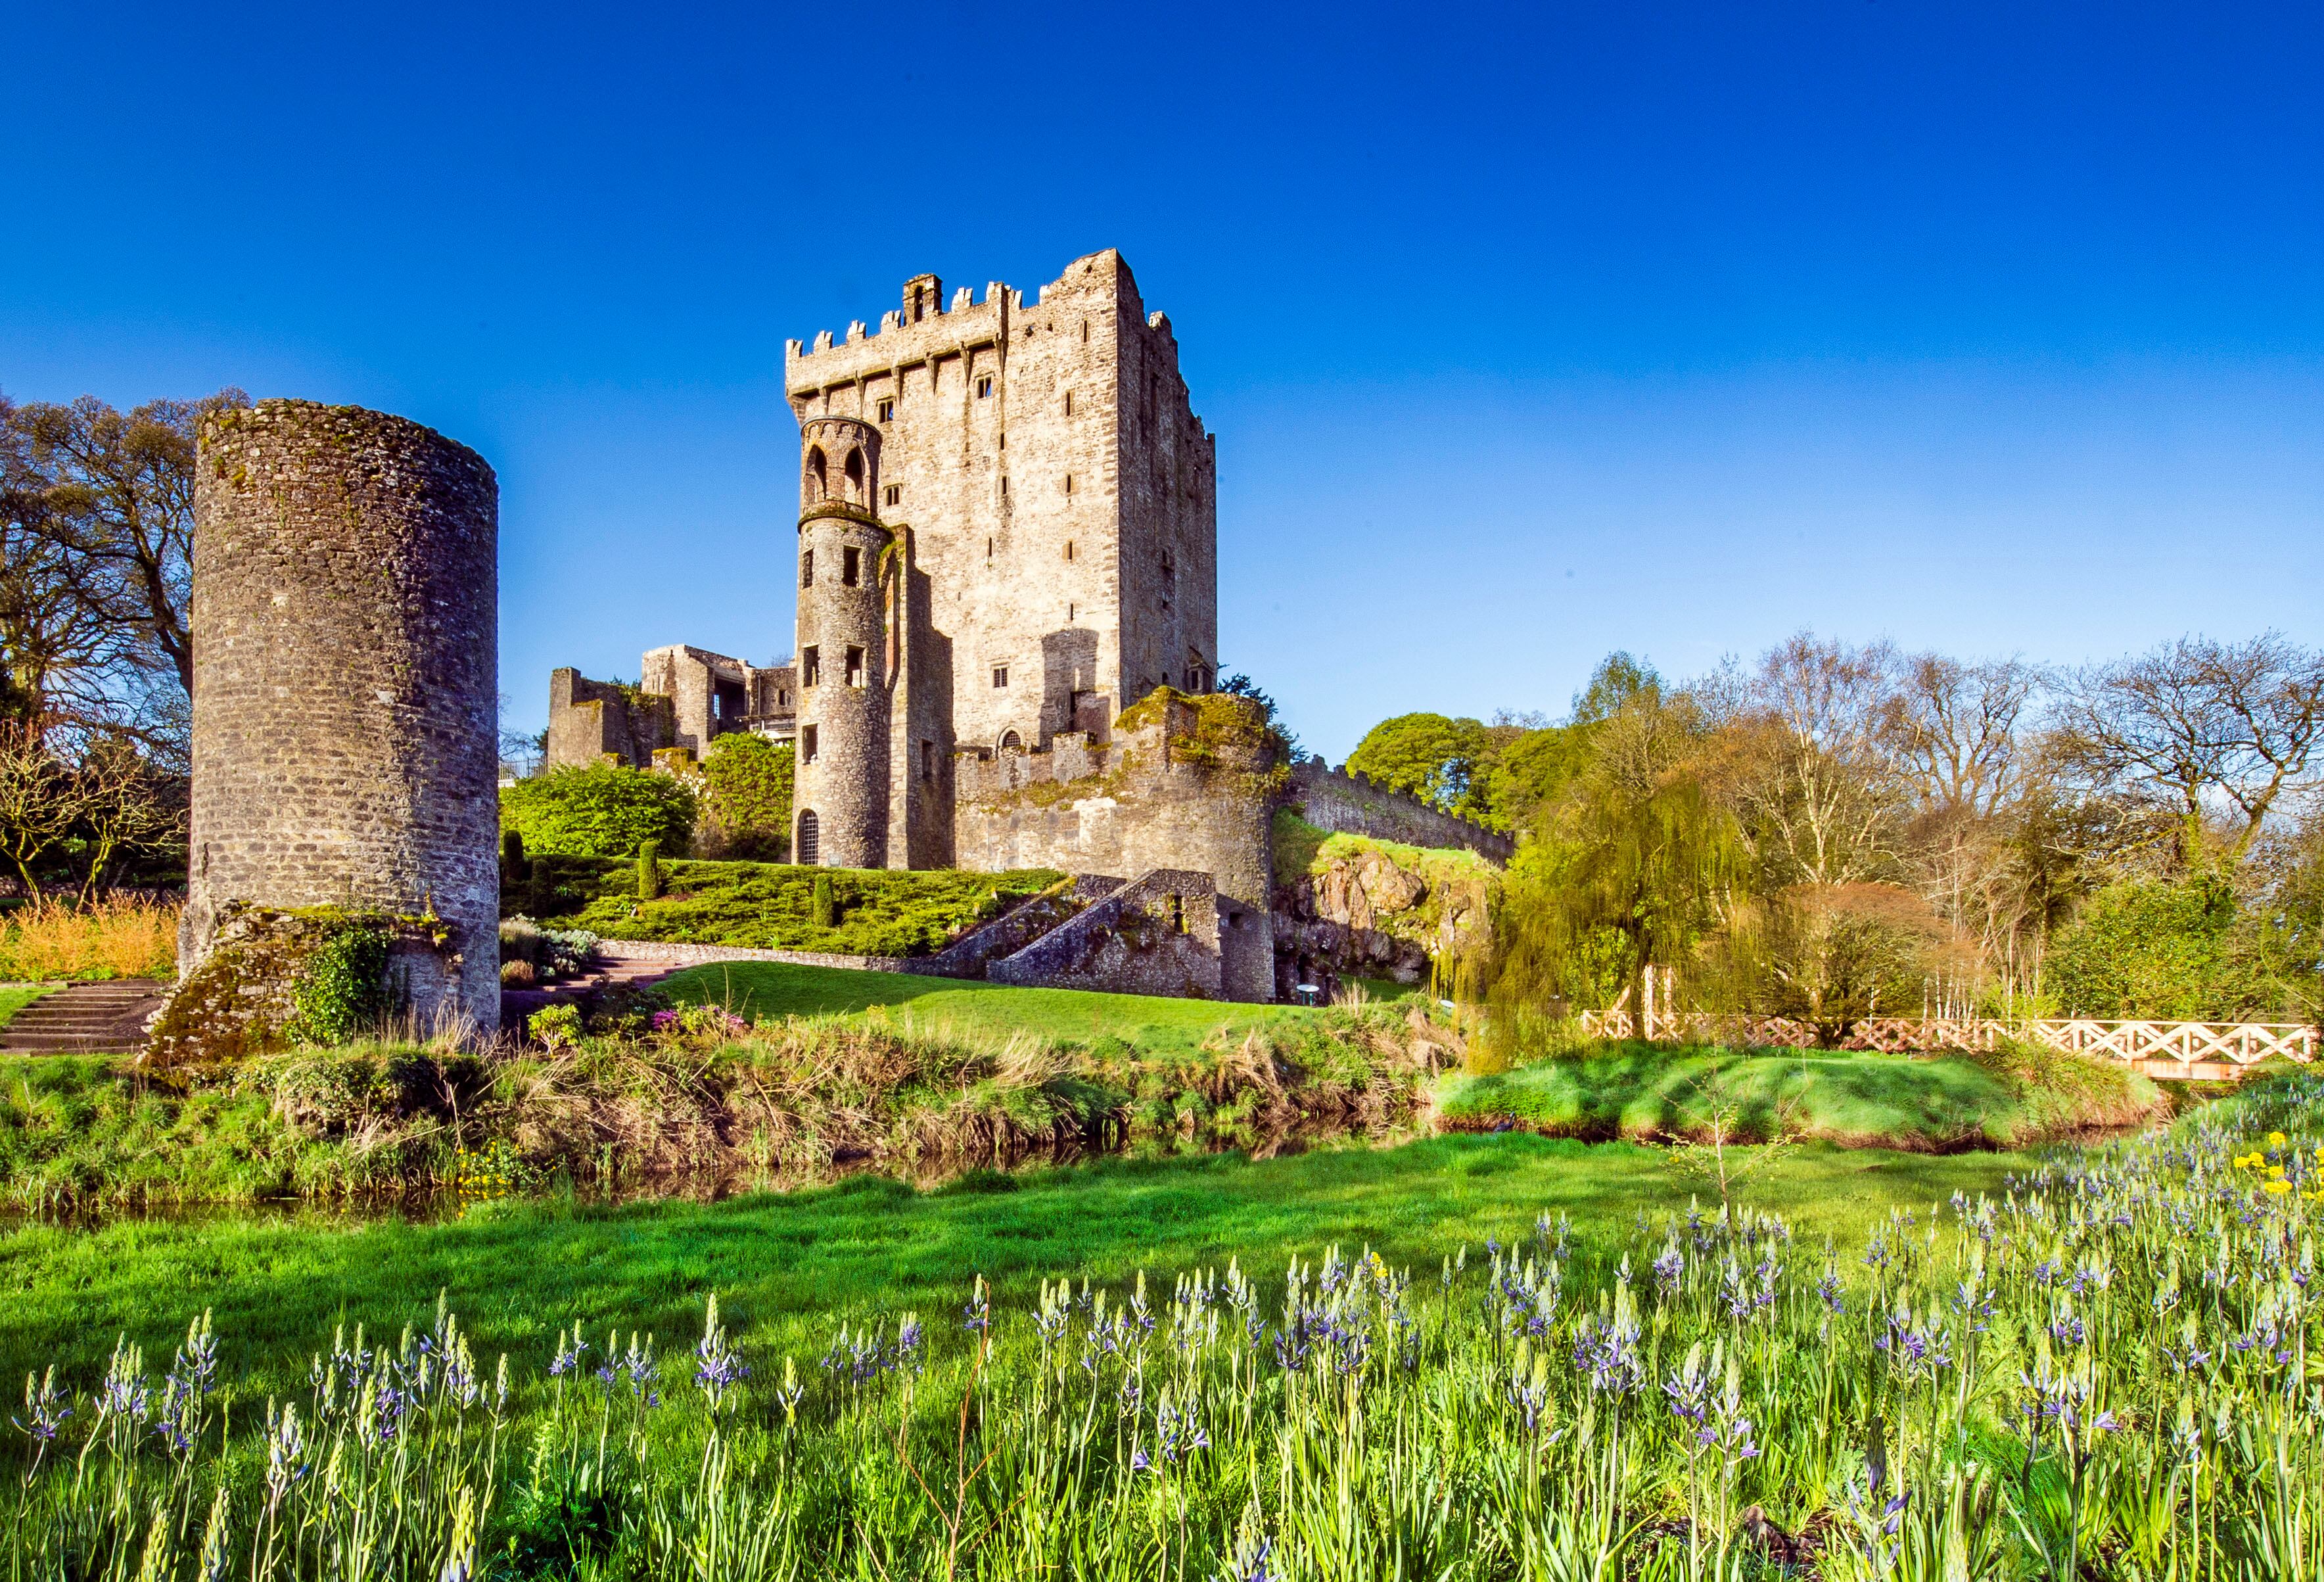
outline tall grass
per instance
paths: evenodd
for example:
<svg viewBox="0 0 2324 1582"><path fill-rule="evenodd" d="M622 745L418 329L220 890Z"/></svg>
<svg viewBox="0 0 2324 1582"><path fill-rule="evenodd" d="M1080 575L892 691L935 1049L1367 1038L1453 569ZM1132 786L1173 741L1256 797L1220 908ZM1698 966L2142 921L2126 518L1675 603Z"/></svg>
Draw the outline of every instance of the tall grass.
<svg viewBox="0 0 2324 1582"><path fill-rule="evenodd" d="M391 1342L342 1329L314 1356L298 1399L236 1400L220 1378L221 1338L199 1321L158 1376L124 1344L101 1380L31 1375L14 1442L23 1474L5 1541L20 1576L86 1577L952 1577L1714 1579L1784 1576L1964 1582L2098 1577L2177 1582L2244 1582L2317 1575L2324 1486L2316 1342L2323 1292L2308 1220L2324 1197L2324 1081L2301 1077L2227 1102L2157 1138L2060 1157L2006 1194L1889 1218L1852 1246L1805 1246L1779 1217L1680 1210L1601 1237L1546 1218L1508 1246L1445 1248L1438 1266L1409 1270L1334 1249L1267 1277L1232 1263L1155 1288L1052 1282L1011 1311L964 1268L948 1311L832 1311L821 1347L785 1356L738 1351L713 1300L687 1343L570 1329L549 1354L484 1366L449 1311Z"/></svg>
<svg viewBox="0 0 2324 1582"><path fill-rule="evenodd" d="M1029 1154L1159 1145L1252 1146L1301 1127L1379 1135L1416 1121L1432 1072L1454 1056L1447 1033L1411 1012L1375 1006L1213 1035L1198 1048L1150 1054L1113 1040L1085 1049L1033 1035L922 1025L912 1013L787 1019L753 1026L712 1006L639 1016L637 1030L540 1047L471 1052L459 1027L392 1026L376 1040L335 1050L295 1050L231 1067L168 1069L44 1059L0 1068L0 1200L42 1205L393 1194L456 1184L476 1155L492 1155L521 1185L565 1175L583 1183L790 1182L856 1163L925 1174L1016 1161Z"/></svg>
<svg viewBox="0 0 2324 1582"><path fill-rule="evenodd" d="M176 970L176 937L180 907L176 904L123 896L82 902L38 897L5 914L0 924L0 980L41 980L173 977Z"/></svg>

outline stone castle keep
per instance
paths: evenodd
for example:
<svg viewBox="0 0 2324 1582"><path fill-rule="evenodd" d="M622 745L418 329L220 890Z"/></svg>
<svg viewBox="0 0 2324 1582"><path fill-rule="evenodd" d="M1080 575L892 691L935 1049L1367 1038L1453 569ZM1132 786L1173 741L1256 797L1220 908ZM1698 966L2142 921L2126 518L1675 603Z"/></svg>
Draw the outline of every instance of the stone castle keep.
<svg viewBox="0 0 2324 1582"><path fill-rule="evenodd" d="M1218 676L1215 442L1192 409L1169 319L1147 308L1120 255L1110 250L1076 260L1033 300L1001 283L946 296L936 276L914 277L873 331L862 322L786 347L786 393L799 428L795 660L763 667L688 646L650 650L635 689L553 673L548 765L660 764L706 751L718 734L744 729L796 742L793 860L858 868L999 869L1043 866L1140 888L1145 875L1172 874L1163 908L1177 931L1195 901L1216 965L1176 991L1268 1000L1278 991L1271 897L1271 814L1286 791L1280 766L1268 765L1255 707L1210 694Z"/></svg>

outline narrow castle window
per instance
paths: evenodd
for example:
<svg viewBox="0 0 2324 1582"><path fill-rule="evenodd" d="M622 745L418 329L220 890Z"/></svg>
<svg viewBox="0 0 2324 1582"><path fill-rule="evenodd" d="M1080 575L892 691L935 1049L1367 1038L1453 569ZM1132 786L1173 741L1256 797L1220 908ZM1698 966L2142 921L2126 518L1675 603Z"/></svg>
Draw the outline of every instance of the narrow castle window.
<svg viewBox="0 0 2324 1582"><path fill-rule="evenodd" d="M865 661L865 651L861 646L849 646L845 651L845 679L848 685L861 688L865 683L864 665Z"/></svg>
<svg viewBox="0 0 2324 1582"><path fill-rule="evenodd" d="M816 725L809 724L801 727L799 736L799 757L802 763L811 764L816 761L818 729ZM812 819L814 815L811 812L803 816L807 819Z"/></svg>
<svg viewBox="0 0 2324 1582"><path fill-rule="evenodd" d="M799 685L804 687L811 687L819 684L819 647L810 644L802 649L800 658Z"/></svg>
<svg viewBox="0 0 2324 1582"><path fill-rule="evenodd" d="M991 395L993 381L991 375L982 375L977 378L975 385L975 394L977 399L987 399Z"/></svg>
<svg viewBox="0 0 2324 1582"><path fill-rule="evenodd" d="M1081 339L1085 344L1089 341L1090 337L1089 327L1087 322L1084 321L1081 327Z"/></svg>
<svg viewBox="0 0 2324 1582"><path fill-rule="evenodd" d="M864 501L865 470L862 454L859 448L850 452L845 464L844 470L849 487L849 500L859 504Z"/></svg>
<svg viewBox="0 0 2324 1582"><path fill-rule="evenodd" d="M877 421L885 422L892 420L894 412L895 403L892 399L882 399L877 404Z"/></svg>
<svg viewBox="0 0 2324 1582"><path fill-rule="evenodd" d="M811 588L813 584L813 552L811 548L802 551L800 561L800 588Z"/></svg>
<svg viewBox="0 0 2324 1582"><path fill-rule="evenodd" d="M1007 666L994 667L992 673L992 684L995 688L1006 688L1009 684L1009 671Z"/></svg>
<svg viewBox="0 0 2324 1582"><path fill-rule="evenodd" d="M1075 556L1074 546L1073 540L1066 540L1064 549L1064 558L1069 562L1074 560Z"/></svg>
<svg viewBox="0 0 2324 1582"><path fill-rule="evenodd" d="M1073 415L1074 409L1074 396L1071 391L1065 391L1064 403L1065 415L1069 416Z"/></svg>
<svg viewBox="0 0 2324 1582"><path fill-rule="evenodd" d="M890 485L884 487L884 502L892 507L900 503L900 485Z"/></svg>
<svg viewBox="0 0 2324 1582"><path fill-rule="evenodd" d="M920 777L924 783L934 784L936 779L935 755L934 742L924 738L920 742Z"/></svg>
<svg viewBox="0 0 2324 1582"><path fill-rule="evenodd" d="M988 562L993 558L994 551L994 540L988 536L987 549Z"/></svg>
<svg viewBox="0 0 2324 1582"><path fill-rule="evenodd" d="M810 502L821 501L826 494L825 457L819 446L811 446L807 455L803 482L803 492Z"/></svg>
<svg viewBox="0 0 2324 1582"><path fill-rule="evenodd" d="M819 866L819 821L816 813L810 809L800 812L798 818L796 860L798 864L807 866Z"/></svg>
<svg viewBox="0 0 2324 1582"><path fill-rule="evenodd" d="M843 585L849 587L859 587L861 581L861 561L862 552L859 547L849 546L843 548Z"/></svg>
<svg viewBox="0 0 2324 1582"><path fill-rule="evenodd" d="M1184 899L1181 895L1173 894L1168 897L1171 932L1184 934L1186 931Z"/></svg>
<svg viewBox="0 0 2324 1582"><path fill-rule="evenodd" d="M1064 480L1064 492L1070 496L1074 491L1074 481L1073 474L1066 474Z"/></svg>

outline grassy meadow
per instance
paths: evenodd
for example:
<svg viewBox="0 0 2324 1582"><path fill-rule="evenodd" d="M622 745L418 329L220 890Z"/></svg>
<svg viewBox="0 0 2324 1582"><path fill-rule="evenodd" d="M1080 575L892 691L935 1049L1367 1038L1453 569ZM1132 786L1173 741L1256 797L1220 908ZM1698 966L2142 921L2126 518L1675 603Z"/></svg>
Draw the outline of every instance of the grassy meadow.
<svg viewBox="0 0 2324 1582"><path fill-rule="evenodd" d="M688 969L662 982L661 990L678 1003L715 1006L753 1021L872 1013L883 1023L943 1038L991 1040L1028 1037L1090 1048L1105 1042L1155 1055L1192 1053L1214 1039L1240 1039L1256 1028L1327 1025L1330 1013L1317 1009L1001 985L989 982L740 961Z"/></svg>
<svg viewBox="0 0 2324 1582"><path fill-rule="evenodd" d="M48 986L0 984L0 1026L5 1026L16 1012L51 991Z"/></svg>
<svg viewBox="0 0 2324 1582"><path fill-rule="evenodd" d="M321 1211L97 1219L92 1226L20 1222L0 1237L0 1362L8 1378L52 1359L98 1370L118 1331L160 1350L204 1310L214 1311L231 1370L280 1391L302 1379L306 1342L342 1320L387 1333L426 1318L443 1291L482 1344L546 1356L556 1329L577 1320L679 1335L715 1290L738 1331L760 1345L801 1347L846 1313L955 1311L978 1275L1010 1301L1031 1299L1044 1277L1158 1280L1237 1255L1256 1272L1338 1243L1406 1263L1459 1245L1516 1240L1542 1211L1567 1213L1593 1237L1716 1188L1663 1149L1512 1136L1434 1137L1399 1146L1339 1145L1259 1161L1231 1154L978 1172L927 1191L881 1175L706 1203L675 1200L595 1206L568 1194L473 1201L444 1217L354 1217ZM1804 1236L1856 1237L1894 1209L1926 1210L1955 1191L1997 1193L2006 1173L2032 1161L2001 1153L1943 1157L1816 1146L1794 1150L1748 1178L1748 1201L1794 1218Z"/></svg>
<svg viewBox="0 0 2324 1582"><path fill-rule="evenodd" d="M2320 1322L2307 1221L2324 1194L2324 1082L2278 1080L2182 1118L2172 1133L2035 1161L1801 1148L1770 1159L1733 1213L1691 1202L1679 1154L1507 1134L1272 1160L1200 1159L969 1179L928 1194L872 1180L780 1198L611 1209L483 1203L450 1224L118 1224L79 1234L28 1226L0 1240L0 1276L24 1293L0 1312L0 1360L34 1373L11 1447L22 1480L5 1545L19 1574L60 1577L855 1578L1607 1579L2250 1582L2316 1574L2324 1463L2303 1392Z"/></svg>

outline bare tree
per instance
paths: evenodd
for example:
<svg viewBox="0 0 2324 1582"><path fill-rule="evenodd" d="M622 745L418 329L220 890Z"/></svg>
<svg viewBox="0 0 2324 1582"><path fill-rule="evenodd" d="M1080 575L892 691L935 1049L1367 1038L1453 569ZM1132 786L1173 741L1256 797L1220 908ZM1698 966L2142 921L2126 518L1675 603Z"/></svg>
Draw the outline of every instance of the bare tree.
<svg viewBox="0 0 2324 1582"><path fill-rule="evenodd" d="M37 496L40 510L25 513L23 529L43 538L60 554L84 606L134 637L190 696L193 660L186 615L191 573L193 474L198 425L211 410L249 404L242 391L228 390L200 400L154 400L124 414L92 396L67 404L35 403L13 409L7 419L20 441L24 489Z"/></svg>
<svg viewBox="0 0 2324 1582"><path fill-rule="evenodd" d="M2158 801L2174 810L2181 832L2180 860L2191 866L2202 854L2208 814L2217 805L2241 823L2228 837L2228 859L2240 862L2285 790L2303 785L2324 728L2324 656L2301 648L2272 631L2240 645L2199 637L2181 638L2138 657L2080 671L2070 679L2061 713L2061 747L2069 761L2091 785Z"/></svg>
<svg viewBox="0 0 2324 1582"><path fill-rule="evenodd" d="M35 864L62 846L73 832L80 812L72 767L53 750L40 730L28 723L0 723L0 853L15 868L28 896L38 893Z"/></svg>
<svg viewBox="0 0 2324 1582"><path fill-rule="evenodd" d="M1855 649L1802 631L1765 656L1748 693L1752 713L1729 729L1751 748L1732 785L1767 877L1775 886L1848 884L1881 878L1893 865L1895 836L1904 793L1886 749L1887 721L1893 710L1893 652L1883 643Z"/></svg>

